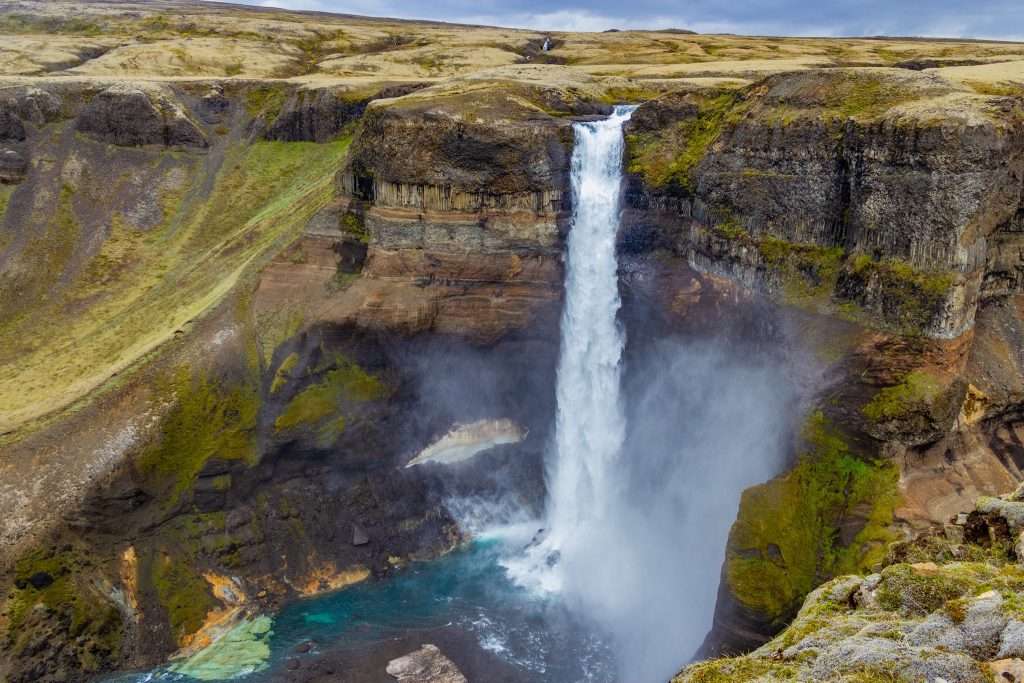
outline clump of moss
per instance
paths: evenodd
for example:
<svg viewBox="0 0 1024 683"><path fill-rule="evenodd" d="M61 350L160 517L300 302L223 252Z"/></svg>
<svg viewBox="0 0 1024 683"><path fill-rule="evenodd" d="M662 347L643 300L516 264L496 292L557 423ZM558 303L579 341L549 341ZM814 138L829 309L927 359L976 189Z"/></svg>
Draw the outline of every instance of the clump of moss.
<svg viewBox="0 0 1024 683"><path fill-rule="evenodd" d="M13 195L14 186L0 184L0 224L2 224L12 193Z"/></svg>
<svg viewBox="0 0 1024 683"><path fill-rule="evenodd" d="M731 240L736 240L747 239L750 237L748 232L740 221L734 215L730 213L717 222L714 227L714 232L720 237Z"/></svg>
<svg viewBox="0 0 1024 683"><path fill-rule="evenodd" d="M907 374L899 384L881 389L862 409L863 414L869 419L876 422L902 418L917 410L926 409L943 393L945 386L935 375L923 370L916 370Z"/></svg>
<svg viewBox="0 0 1024 683"><path fill-rule="evenodd" d="M760 240L757 246L762 261L780 274L783 288L782 292L787 303L799 304L818 299L828 299L835 287L844 257L844 250L840 247L827 247L815 244L790 242L767 234Z"/></svg>
<svg viewBox="0 0 1024 683"><path fill-rule="evenodd" d="M945 569L933 571L919 570L910 565L895 565L882 570L882 581L877 592L878 603L884 609L892 611L902 610L908 613L923 616L940 609L967 594L971 588L972 582L969 577Z"/></svg>
<svg viewBox="0 0 1024 683"><path fill-rule="evenodd" d="M642 175L647 183L654 187L676 187L692 195L695 190L695 179L693 175L695 168L726 129L737 121L742 113L741 98L738 93L726 92L713 97L696 98L696 114L680 121L672 130L629 135L627 139L628 158L627 167L630 172Z"/></svg>
<svg viewBox="0 0 1024 683"><path fill-rule="evenodd" d="M271 394L277 393L288 381L291 372L297 364L299 360L299 356L297 352L292 352L282 361L275 373L270 390Z"/></svg>
<svg viewBox="0 0 1024 683"><path fill-rule="evenodd" d="M256 460L255 430L260 398L254 386L224 386L198 372L195 376L188 367L183 367L165 385L176 397L175 404L163 421L159 440L143 452L136 463L139 470L152 479L172 482L167 505L174 505L183 493L190 488L208 460L214 456L227 460L244 460L251 463Z"/></svg>
<svg viewBox="0 0 1024 683"><path fill-rule="evenodd" d="M338 354L333 360L333 369L328 370L320 381L304 389L291 400L285 409L275 420L275 428L280 432L306 425L314 425L324 422L327 417L336 416L328 425L321 425L320 436L322 440L339 435L344 427L345 421L337 415L347 403L357 403L378 400L385 395L386 389L380 379L368 373L358 365Z"/></svg>
<svg viewBox="0 0 1024 683"><path fill-rule="evenodd" d="M160 603L166 610L173 634L178 642L201 628L209 611L218 605L206 580L185 563L166 553L162 553L153 559L150 575L151 582Z"/></svg>
<svg viewBox="0 0 1024 683"><path fill-rule="evenodd" d="M884 556L885 543L893 538L888 530L897 498L895 469L890 463L869 461L857 456L839 433L819 411L809 417L803 433L806 449L793 469L785 475L744 492L738 518L730 535L726 564L726 579L733 594L739 602L782 625L796 610L806 594L822 580L837 573L867 569ZM838 528L843 517L866 506L870 511L864 527L846 548L838 544Z"/></svg>
<svg viewBox="0 0 1024 683"><path fill-rule="evenodd" d="M341 225L343 232L364 244L369 243L369 233L365 225L365 221L362 215L349 211L344 214L341 219Z"/></svg>
<svg viewBox="0 0 1024 683"><path fill-rule="evenodd" d="M20 558L15 564L14 581L16 588L8 607L8 642L14 652L19 652L36 633L24 629L30 612L39 605L65 622L69 639L92 643L91 652L79 652L79 661L84 670L91 673L100 670L104 662L117 661L121 650L123 631L120 615L115 605L97 592L93 586L81 582L81 573L88 569L88 563L73 551L49 549L38 549Z"/></svg>
<svg viewBox="0 0 1024 683"><path fill-rule="evenodd" d="M955 281L954 273L946 271L924 271L898 259L874 260L863 253L850 258L842 274L838 293L845 298L856 301L866 292L876 292L884 316L896 326L909 333L919 331L928 326L941 311Z"/></svg>
<svg viewBox="0 0 1024 683"><path fill-rule="evenodd" d="M245 101L247 113L252 117L261 117L265 120L270 121L277 119L285 103L287 96L284 87L273 85L265 85L253 88L247 92Z"/></svg>
<svg viewBox="0 0 1024 683"><path fill-rule="evenodd" d="M686 669L685 673L673 678L671 683L732 683L736 681L749 681L756 680L760 677L768 677L772 680L795 680L799 669L792 664L748 656L743 657L716 659L698 663Z"/></svg>

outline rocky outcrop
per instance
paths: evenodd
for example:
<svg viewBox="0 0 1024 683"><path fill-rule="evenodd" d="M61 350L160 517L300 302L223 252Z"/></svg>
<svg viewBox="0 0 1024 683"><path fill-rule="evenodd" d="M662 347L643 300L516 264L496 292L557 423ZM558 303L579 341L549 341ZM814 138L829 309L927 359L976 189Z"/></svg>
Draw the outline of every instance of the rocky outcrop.
<svg viewBox="0 0 1024 683"><path fill-rule="evenodd" d="M340 135L345 127L358 121L371 100L399 97L421 88L421 84L412 83L387 86L367 92L336 88L300 88L287 98L276 117L268 124L263 136L272 140L326 142Z"/></svg>
<svg viewBox="0 0 1024 683"><path fill-rule="evenodd" d="M467 683L467 679L449 659L443 655L437 646L430 644L425 644L421 649L389 662L386 670L388 674L402 683Z"/></svg>
<svg viewBox="0 0 1024 683"><path fill-rule="evenodd" d="M76 125L79 130L105 142L123 146L161 145L168 147L207 147L208 143L203 133L182 108L165 89L122 84L116 84L96 94L80 113Z"/></svg>
<svg viewBox="0 0 1024 683"><path fill-rule="evenodd" d="M811 681L853 678L860 680L910 679L979 682L992 680L993 675L1012 682L1024 663L1024 624L1020 610L1021 574L1013 539L1020 529L1018 494L1004 500L982 499L971 514L959 514L943 533L923 536L912 542L895 545L888 565L872 575L839 577L810 592L794 621L782 633L747 656L706 661L689 667L672 680L679 683L709 680L788 680Z"/></svg>

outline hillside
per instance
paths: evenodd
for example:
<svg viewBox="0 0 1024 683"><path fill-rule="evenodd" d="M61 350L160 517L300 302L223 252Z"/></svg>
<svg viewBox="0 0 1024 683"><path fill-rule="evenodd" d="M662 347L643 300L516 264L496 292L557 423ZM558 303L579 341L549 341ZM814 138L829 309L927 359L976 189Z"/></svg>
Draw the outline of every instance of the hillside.
<svg viewBox="0 0 1024 683"><path fill-rule="evenodd" d="M574 122L608 114L615 103L640 104L625 130L625 189L617 242L623 323L632 360L665 339L731 339L742 352L766 352L797 389L783 472L744 491L727 545L715 621L703 654L756 650L750 658L688 670L683 680L722 680L736 667L808 676L806 663L770 659L826 599L812 590L836 576L911 572L890 546L932 533L981 497L1009 493L1024 476L1024 43L905 38L778 38L693 34L683 30L564 33L378 19L174 0L87 2L0 0L0 597L0 677L15 681L70 680L192 653L236 620L449 552L465 538L443 501L450 493L493 495L511 481L527 509L544 507L544 448L553 425ZM401 466L454 427L496 417L509 418L528 438L500 452L494 471L477 464L450 481L428 468ZM858 608L828 601L826 608L863 625ZM1018 591L1010 554L991 561ZM871 611L872 625L896 618Z"/></svg>

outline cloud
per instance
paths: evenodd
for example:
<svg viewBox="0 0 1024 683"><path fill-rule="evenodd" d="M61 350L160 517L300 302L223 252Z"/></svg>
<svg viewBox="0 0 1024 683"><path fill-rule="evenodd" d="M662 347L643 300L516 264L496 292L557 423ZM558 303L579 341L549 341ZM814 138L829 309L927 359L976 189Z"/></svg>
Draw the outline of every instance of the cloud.
<svg viewBox="0 0 1024 683"><path fill-rule="evenodd" d="M738 33L751 35L838 36L865 36L876 35L1020 39L1024 33L1024 3L1014 0L978 0L968 4L958 0L829 0L816 4L811 12L805 0L738 0L728 3L717 0L689 0L685 3L666 3L661 0L523 0L514 4L497 0L433 0L429 3L404 0L239 0L246 3L297 10L312 10L409 19L423 19L546 30L577 31L601 31L611 28L629 29L677 27L708 33Z"/></svg>

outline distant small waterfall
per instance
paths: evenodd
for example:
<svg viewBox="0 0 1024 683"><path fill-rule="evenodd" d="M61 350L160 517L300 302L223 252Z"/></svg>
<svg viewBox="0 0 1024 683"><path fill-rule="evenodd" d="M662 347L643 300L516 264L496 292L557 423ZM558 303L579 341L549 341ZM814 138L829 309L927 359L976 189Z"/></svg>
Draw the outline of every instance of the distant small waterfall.
<svg viewBox="0 0 1024 683"><path fill-rule="evenodd" d="M551 47L551 41L549 37L545 37L544 42L542 46L542 51L545 52L549 51Z"/></svg>
<svg viewBox="0 0 1024 683"><path fill-rule="evenodd" d="M603 505L611 500L616 480L615 464L625 439L626 425L620 398L620 363L625 337L616 317L621 304L618 289L616 247L624 138L622 128L636 107L618 106L611 117L601 121L576 123L571 172L571 185L574 207L567 251L564 306L561 325L561 348L557 379L557 407L555 445L548 464L547 528L542 541L530 549L525 580L555 592L562 587L561 559L568 559L576 545L586 543L588 527L600 528Z"/></svg>

